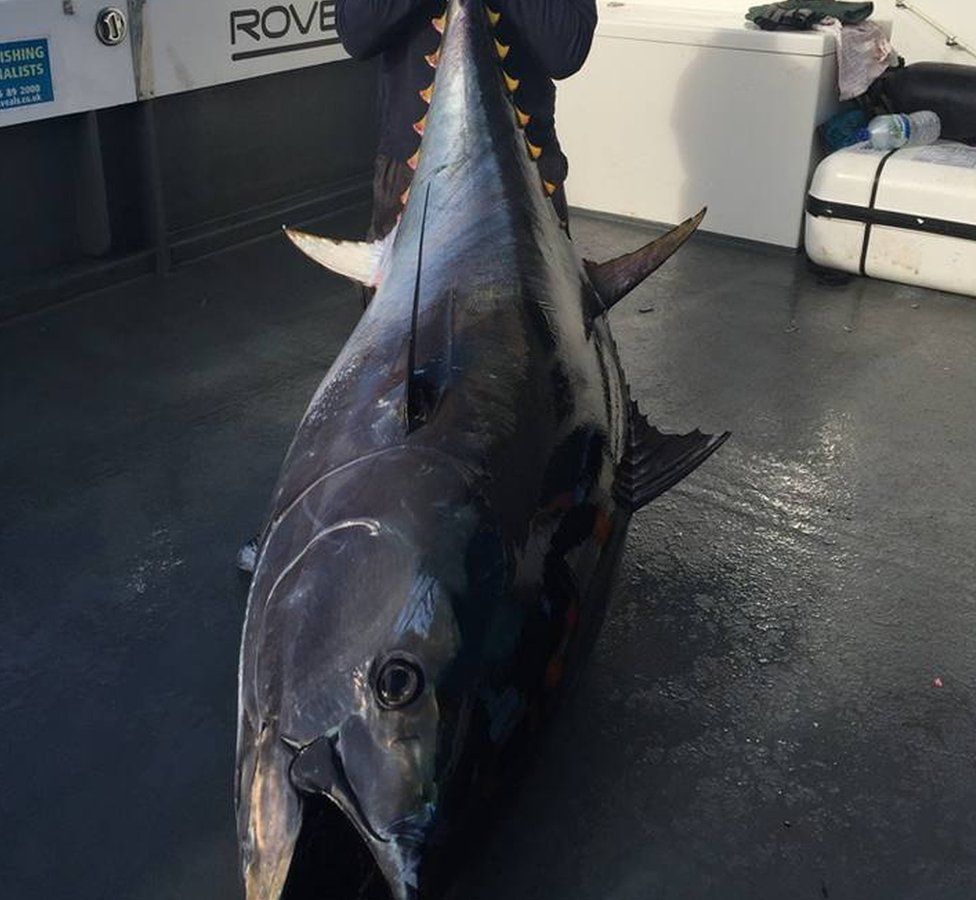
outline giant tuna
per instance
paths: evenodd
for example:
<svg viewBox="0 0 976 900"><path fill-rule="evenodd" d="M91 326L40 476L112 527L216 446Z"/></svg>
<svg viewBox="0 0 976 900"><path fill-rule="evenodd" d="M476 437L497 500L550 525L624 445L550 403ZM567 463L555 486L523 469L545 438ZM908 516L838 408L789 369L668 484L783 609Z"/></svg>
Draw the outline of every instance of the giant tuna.
<svg viewBox="0 0 976 900"><path fill-rule="evenodd" d="M447 9L433 95L412 191L396 233L380 245L348 244L290 231L302 250L332 270L377 288L374 298L317 392L288 452L258 549L241 650L236 796L242 864L248 900L379 897L408 900L438 896L439 875L457 834L512 767L512 754L573 682L598 632L632 514L700 465L728 436L666 435L648 424L631 399L606 316L609 309L671 255L698 228L699 215L647 247L602 265L582 261L558 221L518 124L492 33L492 14L476 0L451 0Z"/></svg>

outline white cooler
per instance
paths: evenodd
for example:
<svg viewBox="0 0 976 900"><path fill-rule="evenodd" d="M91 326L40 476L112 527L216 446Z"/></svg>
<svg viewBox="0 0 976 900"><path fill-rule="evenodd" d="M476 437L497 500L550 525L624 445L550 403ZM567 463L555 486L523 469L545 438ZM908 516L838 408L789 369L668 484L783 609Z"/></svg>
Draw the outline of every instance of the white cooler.
<svg viewBox="0 0 976 900"><path fill-rule="evenodd" d="M895 151L875 151L868 144L842 150L825 159L815 174L807 201L805 245L808 257L818 265L888 280L976 296L976 148L944 141L931 146L905 148Z"/></svg>
<svg viewBox="0 0 976 900"><path fill-rule="evenodd" d="M836 47L833 37L819 32L762 31L745 22L746 0L695 0L691 6L636 0L599 0L600 17L592 52L583 72L559 86L556 126L570 162L569 201L575 207L665 223L677 223L708 204L704 230L794 248L799 248L805 198L810 176L819 160L814 131L838 106Z"/></svg>

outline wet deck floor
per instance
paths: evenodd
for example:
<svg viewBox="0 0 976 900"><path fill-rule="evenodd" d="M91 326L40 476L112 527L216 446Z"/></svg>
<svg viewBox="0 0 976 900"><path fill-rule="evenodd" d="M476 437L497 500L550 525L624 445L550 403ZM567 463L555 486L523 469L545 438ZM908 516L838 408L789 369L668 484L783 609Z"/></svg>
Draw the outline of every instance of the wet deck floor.
<svg viewBox="0 0 976 900"><path fill-rule="evenodd" d="M791 254L699 238L612 318L635 393L653 421L667 428L733 429L736 438L697 474L636 518L612 613L580 693L557 721L495 838L469 869L465 900L656 900L666 898L972 898L976 878L976 301L864 281L834 290L817 285ZM358 295L274 239L224 253L157 281L132 283L0 329L0 598L4 840L0 849L1 894L9 900L210 900L238 897L232 799L236 664L244 595L231 561L239 543L258 526L289 437L317 383L358 318ZM596 258L637 245L647 228L578 219L577 240Z"/></svg>

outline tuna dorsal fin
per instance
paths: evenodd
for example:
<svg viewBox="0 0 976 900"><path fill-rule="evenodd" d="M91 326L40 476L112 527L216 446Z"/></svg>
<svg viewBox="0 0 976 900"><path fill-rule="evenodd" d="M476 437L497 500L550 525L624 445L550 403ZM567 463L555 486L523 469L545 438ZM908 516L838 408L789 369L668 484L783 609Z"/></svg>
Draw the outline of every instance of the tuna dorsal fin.
<svg viewBox="0 0 976 900"><path fill-rule="evenodd" d="M370 243L334 240L287 227L283 229L289 240L309 258L335 273L341 275L368 287L374 287L378 285L380 265L383 258L387 241L378 241Z"/></svg>
<svg viewBox="0 0 976 900"><path fill-rule="evenodd" d="M639 510L682 480L712 455L731 435L727 432L718 436L704 434L697 430L685 435L666 434L650 425L635 401L631 401L629 438L626 452L619 466L614 485L614 497L620 505L631 512Z"/></svg>
<svg viewBox="0 0 976 900"><path fill-rule="evenodd" d="M697 231L708 209L702 209L697 215L685 221L666 234L638 250L602 264L586 261L585 266L590 279L607 310L611 308L639 285L670 258Z"/></svg>

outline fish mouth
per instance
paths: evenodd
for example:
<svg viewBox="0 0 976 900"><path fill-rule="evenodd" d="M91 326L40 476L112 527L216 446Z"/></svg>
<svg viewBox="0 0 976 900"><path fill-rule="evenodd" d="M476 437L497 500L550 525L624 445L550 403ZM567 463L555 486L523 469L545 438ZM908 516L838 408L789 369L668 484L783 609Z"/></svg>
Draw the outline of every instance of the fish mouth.
<svg viewBox="0 0 976 900"><path fill-rule="evenodd" d="M383 836L373 829L347 776L335 736L326 736L312 742L299 750L290 767L289 781L300 797L302 822L281 900L416 900L418 873L424 842L424 833L410 819L394 824ZM297 892L293 898L289 890Z"/></svg>
<svg viewBox="0 0 976 900"><path fill-rule="evenodd" d="M330 797L320 795L302 797L302 824L280 900L398 900L411 894L394 893L381 869L367 840L342 809Z"/></svg>
<svg viewBox="0 0 976 900"><path fill-rule="evenodd" d="M425 829L412 816L390 826L381 834L374 831L346 777L342 761L331 738L325 736L299 748L289 741L270 741L273 758L256 767L252 780L247 836L243 846L244 871L247 900L417 900L426 894L417 888L427 843Z"/></svg>
<svg viewBox="0 0 976 900"><path fill-rule="evenodd" d="M427 894L418 890L417 878L423 853L423 838L407 829L379 842L371 837L341 803L327 794L301 795L300 822L293 846L269 866L258 866L245 873L247 900L419 900Z"/></svg>

